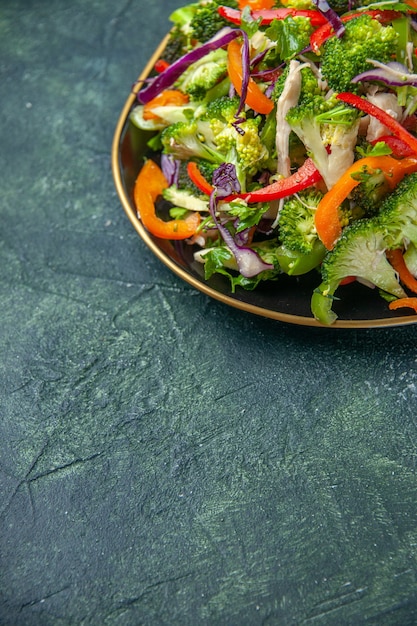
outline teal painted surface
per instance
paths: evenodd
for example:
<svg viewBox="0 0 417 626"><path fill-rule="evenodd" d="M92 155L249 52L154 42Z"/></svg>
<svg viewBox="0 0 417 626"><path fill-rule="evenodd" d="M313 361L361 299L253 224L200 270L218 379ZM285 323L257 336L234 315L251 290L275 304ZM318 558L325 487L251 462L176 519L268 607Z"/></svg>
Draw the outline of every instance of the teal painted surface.
<svg viewBox="0 0 417 626"><path fill-rule="evenodd" d="M360 331L333 331L299 328L253 317L210 300L177 279L145 248L124 216L110 176L110 148L115 124L131 85L167 29L166 14L180 3L126 3L116 7L108 0L67 3L57 0L46 3L3 0L0 7L0 65L2 98L0 164L0 296L2 316L0 344L0 624L10 626L233 625L247 626L411 625L417 623L417 486L415 473L417 450L417 327Z"/></svg>

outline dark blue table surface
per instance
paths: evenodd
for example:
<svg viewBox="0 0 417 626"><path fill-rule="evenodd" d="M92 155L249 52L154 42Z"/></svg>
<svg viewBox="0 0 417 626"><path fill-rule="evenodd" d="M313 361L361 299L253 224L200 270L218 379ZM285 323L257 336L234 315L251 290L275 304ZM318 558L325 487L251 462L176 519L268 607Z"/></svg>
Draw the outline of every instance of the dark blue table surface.
<svg viewBox="0 0 417 626"><path fill-rule="evenodd" d="M251 626L408 625L417 624L417 486L415 473L417 449L417 328L334 330L298 327L251 316L210 299L175 277L145 246L128 222L115 191L110 168L111 143L117 119L134 80L169 27L167 15L181 2L62 0L2 0L0 7L0 76L1 80L0 207L0 625L5 626L57 626L218 625Z"/></svg>

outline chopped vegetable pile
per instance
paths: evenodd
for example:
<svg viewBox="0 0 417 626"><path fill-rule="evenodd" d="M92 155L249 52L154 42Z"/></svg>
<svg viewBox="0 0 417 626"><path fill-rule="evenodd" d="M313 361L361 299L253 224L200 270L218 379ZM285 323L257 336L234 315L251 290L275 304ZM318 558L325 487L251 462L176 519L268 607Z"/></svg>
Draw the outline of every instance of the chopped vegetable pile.
<svg viewBox="0 0 417 626"><path fill-rule="evenodd" d="M129 119L138 127L150 132L148 144L152 150L136 180L133 198L144 227L159 238L183 240L195 248L194 258L203 264L207 281L215 272L228 276L232 288L255 289L263 281L272 281L270 289L278 289L283 274L295 277L311 272L317 282L311 300L311 313L322 325L335 322L334 300L344 298L344 285L356 280L378 292L390 310L405 308L417 312L417 0L356 3L351 0L227 0L203 0L178 9L171 16L173 26L162 58L157 61L154 74L140 88Z"/></svg>

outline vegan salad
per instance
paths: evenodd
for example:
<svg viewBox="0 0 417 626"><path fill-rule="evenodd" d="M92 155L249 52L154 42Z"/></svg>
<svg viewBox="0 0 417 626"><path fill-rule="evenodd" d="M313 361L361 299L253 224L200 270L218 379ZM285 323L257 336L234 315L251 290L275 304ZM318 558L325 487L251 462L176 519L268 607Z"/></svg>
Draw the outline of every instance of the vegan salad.
<svg viewBox="0 0 417 626"><path fill-rule="evenodd" d="M417 0L367 2L351 0L204 0L174 10L168 43L149 78L139 88L130 119L137 127L150 132L148 144L154 156L146 159L134 186L134 201L144 228L159 238L185 241L194 247L194 257L203 264L206 280L218 272L229 277L231 288L255 289L261 281L271 281L271 288L279 289L280 275L298 276L314 271L318 281L311 298L311 313L320 323L330 325L338 318L332 307L336 298L343 298L343 285L356 280L378 291L389 309L406 308L417 311Z"/></svg>

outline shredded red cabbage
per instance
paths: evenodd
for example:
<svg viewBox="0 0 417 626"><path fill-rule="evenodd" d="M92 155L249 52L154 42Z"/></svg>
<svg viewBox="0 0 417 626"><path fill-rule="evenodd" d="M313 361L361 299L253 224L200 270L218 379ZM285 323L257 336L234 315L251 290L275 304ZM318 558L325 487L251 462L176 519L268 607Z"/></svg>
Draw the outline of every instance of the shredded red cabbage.
<svg viewBox="0 0 417 626"><path fill-rule="evenodd" d="M398 62L390 62L386 64L378 63L371 61L370 62L378 66L373 69L368 70L359 74L353 78L351 82L355 83L367 81L374 81L381 82L388 86L417 86L417 74L411 74L406 66Z"/></svg>
<svg viewBox="0 0 417 626"><path fill-rule="evenodd" d="M180 161L173 158L172 155L169 155L162 153L161 158L161 168L164 175L167 181L170 186L178 183L179 172L180 168Z"/></svg>
<svg viewBox="0 0 417 626"><path fill-rule="evenodd" d="M242 30L226 27L221 30L213 37L205 43L187 53L175 61L170 66L157 76L143 89L136 95L140 103L146 104L165 89L173 85L189 66L198 61L212 51L223 47L242 34Z"/></svg>
<svg viewBox="0 0 417 626"><path fill-rule="evenodd" d="M240 193L241 189L241 186L237 177L235 166L231 163L222 163L213 173L212 182L215 189L217 198L222 199Z"/></svg>
<svg viewBox="0 0 417 626"><path fill-rule="evenodd" d="M236 259L239 271L244 277L249 278L255 276L263 271L273 269L273 265L265 263L257 253L252 249L246 246L238 244L228 229L219 220L217 216L217 199L221 199L239 193L241 189L239 182L236 175L236 170L234 165L229 163L223 163L213 174L213 183L214 189L210 195L210 214L223 240Z"/></svg>
<svg viewBox="0 0 417 626"><path fill-rule="evenodd" d="M243 38L243 43L241 55L242 55L242 83L239 108L238 107L237 117L244 108L246 99L247 92L250 76L250 58L249 39L247 33L242 30L240 32Z"/></svg>

